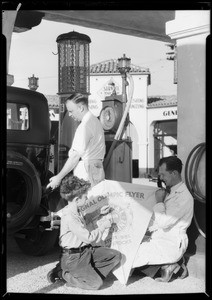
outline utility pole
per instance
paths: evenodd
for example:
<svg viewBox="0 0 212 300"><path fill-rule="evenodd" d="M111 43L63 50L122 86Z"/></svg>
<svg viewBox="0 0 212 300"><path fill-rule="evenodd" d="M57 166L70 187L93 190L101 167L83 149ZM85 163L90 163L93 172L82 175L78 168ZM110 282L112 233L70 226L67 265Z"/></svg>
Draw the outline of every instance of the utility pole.
<svg viewBox="0 0 212 300"><path fill-rule="evenodd" d="M177 84L177 48L176 44L172 44L170 43L165 45L170 48L170 51L166 53L167 57L166 59L169 60L173 60L174 62L174 84Z"/></svg>

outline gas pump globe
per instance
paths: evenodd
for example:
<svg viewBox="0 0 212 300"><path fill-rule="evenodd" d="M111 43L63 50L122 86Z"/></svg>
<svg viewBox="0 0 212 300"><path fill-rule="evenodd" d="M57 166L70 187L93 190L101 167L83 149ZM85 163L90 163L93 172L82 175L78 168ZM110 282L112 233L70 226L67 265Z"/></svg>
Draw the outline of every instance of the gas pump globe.
<svg viewBox="0 0 212 300"><path fill-rule="evenodd" d="M59 140L58 149L58 161L57 168L58 172L60 171L68 157L68 152L71 147L74 135L77 127L79 123L68 116L67 110L65 105L65 101L71 94L76 93L80 93L87 96L91 93L89 92L90 86L90 78L89 76L90 68L89 45L92 40L86 35L73 31L68 33L62 34L57 37L56 41L58 45L58 53L59 57L58 64L58 86L59 90L58 94L60 98L59 113L59 132L58 136Z"/></svg>

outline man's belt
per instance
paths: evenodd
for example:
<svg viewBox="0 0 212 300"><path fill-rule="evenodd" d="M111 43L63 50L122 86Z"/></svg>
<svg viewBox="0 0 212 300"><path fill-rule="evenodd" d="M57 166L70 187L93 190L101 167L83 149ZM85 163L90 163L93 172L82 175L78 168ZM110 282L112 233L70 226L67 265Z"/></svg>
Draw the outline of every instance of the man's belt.
<svg viewBox="0 0 212 300"><path fill-rule="evenodd" d="M89 248L91 247L90 243L89 245L86 245L82 247L76 248L69 248L71 249L62 248L62 253L67 253L71 254L75 253L79 253L83 252L84 249Z"/></svg>

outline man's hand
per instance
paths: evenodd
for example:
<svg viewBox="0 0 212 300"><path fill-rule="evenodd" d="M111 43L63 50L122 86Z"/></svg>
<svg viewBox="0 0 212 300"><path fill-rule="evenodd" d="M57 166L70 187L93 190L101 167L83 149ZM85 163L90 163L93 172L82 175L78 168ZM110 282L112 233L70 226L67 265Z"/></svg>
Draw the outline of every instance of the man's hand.
<svg viewBox="0 0 212 300"><path fill-rule="evenodd" d="M57 176L54 176L49 179L50 183L48 184L46 188L47 188L47 189L51 187L53 189L57 188L60 184L61 183L61 179L56 175Z"/></svg>
<svg viewBox="0 0 212 300"><path fill-rule="evenodd" d="M102 206L100 210L100 214L104 215L109 213L111 209L112 208L108 205L104 205L106 206Z"/></svg>
<svg viewBox="0 0 212 300"><path fill-rule="evenodd" d="M55 215L54 214L53 219L51 222L51 228L54 229L59 229L60 227L61 222L61 218L59 216Z"/></svg>
<svg viewBox="0 0 212 300"><path fill-rule="evenodd" d="M156 202L159 203L163 203L167 193L166 194L166 190L163 188L159 189L155 192L155 194Z"/></svg>
<svg viewBox="0 0 212 300"><path fill-rule="evenodd" d="M103 231L111 227L112 223L112 221L111 214L104 216L100 219L97 221L97 225L100 229L101 230Z"/></svg>
<svg viewBox="0 0 212 300"><path fill-rule="evenodd" d="M101 226L105 229L103 230L110 228L111 227L111 223L110 219L105 219L102 225Z"/></svg>

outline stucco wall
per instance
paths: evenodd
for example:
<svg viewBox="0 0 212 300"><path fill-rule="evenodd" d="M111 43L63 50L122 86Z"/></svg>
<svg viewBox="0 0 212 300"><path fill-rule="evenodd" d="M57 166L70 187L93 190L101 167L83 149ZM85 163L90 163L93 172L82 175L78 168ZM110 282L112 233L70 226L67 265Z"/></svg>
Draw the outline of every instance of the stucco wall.
<svg viewBox="0 0 212 300"><path fill-rule="evenodd" d="M175 20L166 23L166 32L171 38L176 40L177 48L177 56L178 84L177 88L178 106L178 155L182 160L184 166L182 174L184 179L185 164L190 153L195 146L206 141L206 120L205 116L206 96L206 39L210 32L210 11L177 11L176 14ZM203 190L205 187L205 161L204 156L198 170L199 183Z"/></svg>
<svg viewBox="0 0 212 300"><path fill-rule="evenodd" d="M205 73L206 75L205 67L206 35L198 36L194 36L184 39L179 39L177 48L178 54L178 112L178 152L184 163L185 163L188 156L193 147L202 142L205 142L205 113L206 93L205 86L206 82Z"/></svg>

